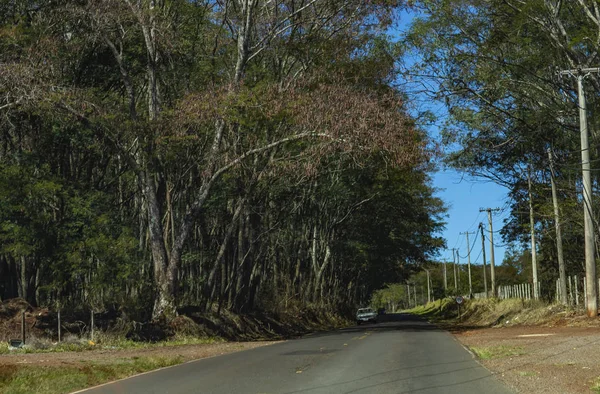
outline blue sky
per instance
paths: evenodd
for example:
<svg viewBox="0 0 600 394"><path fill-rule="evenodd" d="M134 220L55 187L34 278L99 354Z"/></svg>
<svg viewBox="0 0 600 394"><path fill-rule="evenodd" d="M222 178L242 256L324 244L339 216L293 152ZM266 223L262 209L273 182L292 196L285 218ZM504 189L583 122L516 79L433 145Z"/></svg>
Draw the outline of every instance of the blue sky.
<svg viewBox="0 0 600 394"><path fill-rule="evenodd" d="M479 212L479 208L503 208L506 203L506 189L493 183L480 179L469 179L453 170L441 170L433 175L433 185L440 189L436 195L444 200L449 207L446 228L442 234L446 240L448 248L458 248L461 256L467 256L466 236L459 233L478 231L479 222L485 224L486 248L486 256L488 263L490 258L488 235L488 221L486 212ZM507 215L506 210L493 214L493 223L496 264L500 264L503 259L504 251L503 242L498 231L502 228L503 220ZM482 264L481 249L481 240L479 234L470 236L472 263ZM451 250L444 250L441 255L441 260L453 261ZM466 263L465 257L460 263Z"/></svg>
<svg viewBox="0 0 600 394"><path fill-rule="evenodd" d="M479 212L479 208L505 208L507 201L507 189L484 179L470 178L451 169L442 169L433 175L433 186L438 189L437 195L448 205L448 214L446 227L442 234L446 241L448 249L441 252L440 260L453 261L452 248L458 248L461 256L467 256L467 245L465 235L459 234L467 231L479 233L478 228L480 222L484 223L486 240L486 260L490 260L488 221L486 212ZM493 215L493 223L496 264L501 264L505 251L502 240L498 232L502 227L504 218L509 214L504 210ZM430 98L422 94L408 98L413 102L415 108L430 110L442 119L447 115L443 106L432 102ZM472 263L482 264L481 249L481 240L478 235L470 235L470 241L473 246L471 255ZM410 13L402 12L400 16L400 24L390 33L396 37L400 37L404 31L408 28L413 17ZM437 140L439 136L439 129L436 125L425 127L431 137ZM408 67L412 59L405 59ZM466 257L460 263L466 263Z"/></svg>

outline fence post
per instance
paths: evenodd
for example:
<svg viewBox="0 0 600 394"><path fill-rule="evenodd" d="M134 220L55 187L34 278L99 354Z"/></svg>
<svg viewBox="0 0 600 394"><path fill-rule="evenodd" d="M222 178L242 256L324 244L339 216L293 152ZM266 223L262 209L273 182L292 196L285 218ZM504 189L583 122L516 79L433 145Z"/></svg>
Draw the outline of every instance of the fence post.
<svg viewBox="0 0 600 394"><path fill-rule="evenodd" d="M26 340L25 321L25 311L22 311L21 328L21 334L22 344L24 345Z"/></svg>
<svg viewBox="0 0 600 394"><path fill-rule="evenodd" d="M60 344L61 340L61 316L60 307L58 310L58 329L58 341Z"/></svg>
<svg viewBox="0 0 600 394"><path fill-rule="evenodd" d="M575 290L574 288L575 294L575 302L578 307L579 305L579 300L578 283L578 278L576 274L574 277L574 284Z"/></svg>
<svg viewBox="0 0 600 394"><path fill-rule="evenodd" d="M91 313L91 340L93 343L94 339L94 312L92 308Z"/></svg>
<svg viewBox="0 0 600 394"><path fill-rule="evenodd" d="M574 304L573 289L572 280L572 276L568 276L568 291L569 305L573 305Z"/></svg>

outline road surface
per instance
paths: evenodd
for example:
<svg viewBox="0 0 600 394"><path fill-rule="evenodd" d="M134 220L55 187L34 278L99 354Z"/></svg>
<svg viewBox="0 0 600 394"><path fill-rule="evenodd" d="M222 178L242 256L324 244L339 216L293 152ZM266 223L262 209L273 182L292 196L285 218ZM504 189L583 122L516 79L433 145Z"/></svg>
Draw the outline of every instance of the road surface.
<svg viewBox="0 0 600 394"><path fill-rule="evenodd" d="M501 394L513 392L498 381L484 368L448 333L413 316L403 314L385 315L387 321L376 324L363 325L330 332L311 335L304 338L217 357L195 361L134 377L87 390L85 394L114 393L207 393L214 394L249 393L304 393L308 394L337 393L420 393Z"/></svg>

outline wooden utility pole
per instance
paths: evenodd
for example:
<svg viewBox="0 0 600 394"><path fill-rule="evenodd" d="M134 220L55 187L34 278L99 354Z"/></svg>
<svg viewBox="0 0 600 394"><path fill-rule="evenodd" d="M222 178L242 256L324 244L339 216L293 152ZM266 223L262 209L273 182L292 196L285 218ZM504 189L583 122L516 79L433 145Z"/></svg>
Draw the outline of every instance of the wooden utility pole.
<svg viewBox="0 0 600 394"><path fill-rule="evenodd" d="M568 301L567 292L567 286L566 273L563 250L561 226L560 221L560 216L556 186L555 181L555 175L553 165L553 157L550 147L547 151L549 162L551 177L552 195L554 210L557 254L559 267L559 279L560 293L561 295L560 300L563 305L567 305Z"/></svg>
<svg viewBox="0 0 600 394"><path fill-rule="evenodd" d="M468 230L467 232L461 233L459 234L464 234L466 235L467 243L467 248L468 268L468 273L469 293L470 298L473 294L472 287L471 264L470 254L471 252L469 237L470 234L476 234L476 232L469 233Z"/></svg>
<svg viewBox="0 0 600 394"><path fill-rule="evenodd" d="M491 277L492 297L496 298L496 292L495 269L495 259L494 250L493 235L493 231L492 212L500 211L498 208L494 209L490 208L480 208L480 212L486 211L488 214L489 233L490 233L489 239L490 241L490 257Z"/></svg>
<svg viewBox="0 0 600 394"><path fill-rule="evenodd" d="M425 270L427 277L427 302L430 303L431 301L431 296L430 279L430 274L429 270L425 269Z"/></svg>
<svg viewBox="0 0 600 394"><path fill-rule="evenodd" d="M531 177L531 164L528 170L528 177L527 175L528 183L529 207L530 226L531 248L532 265L533 277L533 285L534 299L538 299L539 295L538 282L537 257L536 250L535 225L534 213L533 206L532 190Z"/></svg>
<svg viewBox="0 0 600 394"><path fill-rule="evenodd" d="M589 144L586 100L583 86L583 82L586 77L592 73L600 73L600 68L578 68L580 69L560 71L560 75L569 75L577 78L578 99L579 107L580 128L583 195L585 246L586 288L586 309L588 317L598 317L597 290L595 256L595 242L593 228L594 228L592 206L592 187Z"/></svg>
<svg viewBox="0 0 600 394"><path fill-rule="evenodd" d="M417 306L417 293L416 286L418 285L414 284L413 285L413 292L414 298L413 296L414 304L415 309Z"/></svg>
<svg viewBox="0 0 600 394"><path fill-rule="evenodd" d="M454 248L452 249L453 259L453 264L454 282L454 288L456 292L458 288L457 281L457 267L455 253L456 249Z"/></svg>
<svg viewBox="0 0 600 394"><path fill-rule="evenodd" d="M456 270L457 274L458 288L460 289L461 284L460 281L460 260L459 249L456 249Z"/></svg>
<svg viewBox="0 0 600 394"><path fill-rule="evenodd" d="M447 281L447 263L444 259L443 266L443 273L444 283L444 287L445 295L447 292L447 286L448 288Z"/></svg>
<svg viewBox="0 0 600 394"><path fill-rule="evenodd" d="M479 223L479 227L481 234L482 249L483 265L483 278L484 286L485 298L488 298L488 294L487 275L486 259L485 248L485 238L484 234L483 223Z"/></svg>

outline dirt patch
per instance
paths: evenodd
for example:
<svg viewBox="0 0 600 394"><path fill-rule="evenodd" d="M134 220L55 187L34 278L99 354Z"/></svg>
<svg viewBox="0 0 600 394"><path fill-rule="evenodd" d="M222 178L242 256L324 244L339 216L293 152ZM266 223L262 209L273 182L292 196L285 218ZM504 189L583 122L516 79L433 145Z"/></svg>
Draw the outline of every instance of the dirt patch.
<svg viewBox="0 0 600 394"><path fill-rule="evenodd" d="M481 354L487 354L491 357L478 360L501 380L521 393L554 393L558 394L573 393L590 393L593 385L600 375L600 332L597 319L593 320L575 319L574 323L585 327L567 327L564 321L557 325L541 327L529 327L525 326L511 327L455 330L454 334L461 343ZM518 349L518 352L502 352L497 349Z"/></svg>
<svg viewBox="0 0 600 394"><path fill-rule="evenodd" d="M278 341L264 341L262 342L233 342L210 344L173 346L165 346L142 349L101 349L82 352L38 353L20 353L16 354L0 355L0 375L5 371L12 370L16 367L37 366L56 366L75 365L92 362L94 363L111 362L117 359L129 359L137 357L158 357L167 358L180 357L183 362L215 356L259 347L276 343Z"/></svg>

